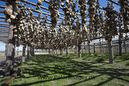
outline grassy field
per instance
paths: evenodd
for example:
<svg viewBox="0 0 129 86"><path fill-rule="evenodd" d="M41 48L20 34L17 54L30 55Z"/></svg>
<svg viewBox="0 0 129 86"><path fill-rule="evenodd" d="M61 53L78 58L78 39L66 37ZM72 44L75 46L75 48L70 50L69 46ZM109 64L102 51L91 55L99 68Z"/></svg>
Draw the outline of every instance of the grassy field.
<svg viewBox="0 0 129 86"><path fill-rule="evenodd" d="M115 63L113 64L108 64L108 54L104 54L103 58L100 54L92 54L90 55L82 53L82 59L78 59L77 56L77 54L69 54L69 57L67 58L64 53L62 56L50 55L41 55L31 56L29 60L24 63L19 64L19 68L23 68L23 69L22 73L13 80L10 84L12 86L129 86L129 55L118 56L118 54L115 54ZM4 82L7 78L5 78L0 80L0 84Z"/></svg>
<svg viewBox="0 0 129 86"><path fill-rule="evenodd" d="M0 51L0 58L3 57L5 57L5 52Z"/></svg>

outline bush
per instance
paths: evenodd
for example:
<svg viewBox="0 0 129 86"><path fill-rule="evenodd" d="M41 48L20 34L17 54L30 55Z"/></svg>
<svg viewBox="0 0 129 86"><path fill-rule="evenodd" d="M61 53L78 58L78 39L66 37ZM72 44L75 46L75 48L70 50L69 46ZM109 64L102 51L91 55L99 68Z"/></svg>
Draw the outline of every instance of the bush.
<svg viewBox="0 0 129 86"><path fill-rule="evenodd" d="M102 58L97 58L96 61L97 62L99 63L104 61L104 59Z"/></svg>
<svg viewBox="0 0 129 86"><path fill-rule="evenodd" d="M69 58L74 58L72 59L78 58L78 54L69 53L69 57L68 55Z"/></svg>
<svg viewBox="0 0 129 86"><path fill-rule="evenodd" d="M81 54L82 58L88 57L89 55L89 53L83 53Z"/></svg>
<svg viewBox="0 0 129 86"><path fill-rule="evenodd" d="M125 55L120 58L123 60L129 60L129 56Z"/></svg>
<svg viewBox="0 0 129 86"><path fill-rule="evenodd" d="M129 62L125 64L127 65L125 66L129 66Z"/></svg>
<svg viewBox="0 0 129 86"><path fill-rule="evenodd" d="M98 56L98 53L94 53L94 56Z"/></svg>

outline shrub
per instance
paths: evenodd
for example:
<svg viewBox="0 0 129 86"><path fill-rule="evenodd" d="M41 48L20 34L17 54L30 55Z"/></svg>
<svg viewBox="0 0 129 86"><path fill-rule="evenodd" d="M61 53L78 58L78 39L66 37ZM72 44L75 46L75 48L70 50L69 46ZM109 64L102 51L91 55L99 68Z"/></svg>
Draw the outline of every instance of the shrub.
<svg viewBox="0 0 129 86"><path fill-rule="evenodd" d="M97 62L99 63L104 61L104 59L102 58L97 58L96 61Z"/></svg>
<svg viewBox="0 0 129 86"><path fill-rule="evenodd" d="M122 60L129 60L129 56L126 56L126 55L122 57Z"/></svg>
<svg viewBox="0 0 129 86"><path fill-rule="evenodd" d="M125 66L129 66L129 62L125 64L127 65Z"/></svg>
<svg viewBox="0 0 129 86"><path fill-rule="evenodd" d="M98 53L94 53L94 56L98 56Z"/></svg>

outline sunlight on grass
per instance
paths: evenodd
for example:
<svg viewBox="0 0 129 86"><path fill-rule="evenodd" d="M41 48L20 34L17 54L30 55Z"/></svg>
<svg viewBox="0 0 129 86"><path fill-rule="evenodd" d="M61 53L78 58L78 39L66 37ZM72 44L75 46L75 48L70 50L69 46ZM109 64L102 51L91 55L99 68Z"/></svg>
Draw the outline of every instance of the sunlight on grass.
<svg viewBox="0 0 129 86"><path fill-rule="evenodd" d="M79 59L77 58L77 54L69 54L69 55L68 59L65 55L62 55L62 57L58 57L54 55L41 55L31 56L29 60L25 62L20 64L19 68L23 68L23 70L20 75L21 76L16 77L10 84L10 85L15 86L57 86L106 86L104 85L111 86L116 86L114 85L121 86L127 86L125 85L129 84L129 70L127 65L125 64L128 64L129 60L123 61L123 59L119 58L116 57L115 62L120 61L120 64L119 62L114 64L108 64L108 60L106 54L103 58L97 53L95 54L90 55L88 54L82 54L82 59ZM99 59L101 61L96 61ZM101 60L102 58L102 62Z"/></svg>

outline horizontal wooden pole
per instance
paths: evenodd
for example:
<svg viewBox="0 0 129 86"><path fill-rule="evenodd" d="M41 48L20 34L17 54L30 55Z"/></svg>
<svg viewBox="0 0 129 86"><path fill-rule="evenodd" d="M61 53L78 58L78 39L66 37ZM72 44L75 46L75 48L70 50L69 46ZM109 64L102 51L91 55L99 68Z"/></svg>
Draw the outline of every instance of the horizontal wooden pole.
<svg viewBox="0 0 129 86"><path fill-rule="evenodd" d="M26 0L22 0L20 1L24 2L28 4L32 4L30 5L36 6L37 4L30 2ZM48 10L48 8L41 6L42 9ZM50 2L46 0L44 2L48 3ZM63 13L59 12L59 14L64 15Z"/></svg>
<svg viewBox="0 0 129 86"><path fill-rule="evenodd" d="M0 8L5 8L7 6L1 6L0 4Z"/></svg>
<svg viewBox="0 0 129 86"><path fill-rule="evenodd" d="M17 68L19 69L7 79L1 86L8 86L11 81L18 75L19 75L22 70L21 68Z"/></svg>

